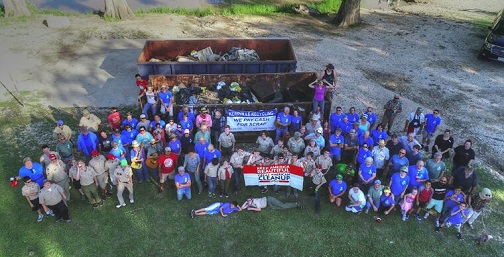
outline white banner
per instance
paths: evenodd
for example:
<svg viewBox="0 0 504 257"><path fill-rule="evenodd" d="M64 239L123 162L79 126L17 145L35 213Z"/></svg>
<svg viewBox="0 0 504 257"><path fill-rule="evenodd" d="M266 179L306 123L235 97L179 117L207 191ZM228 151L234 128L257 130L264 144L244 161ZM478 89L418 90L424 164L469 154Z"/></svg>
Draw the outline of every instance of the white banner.
<svg viewBox="0 0 504 257"><path fill-rule="evenodd" d="M275 123L277 111L275 110L246 111L227 110L227 123L231 128L232 132L262 131L263 130L269 131L275 129Z"/></svg>

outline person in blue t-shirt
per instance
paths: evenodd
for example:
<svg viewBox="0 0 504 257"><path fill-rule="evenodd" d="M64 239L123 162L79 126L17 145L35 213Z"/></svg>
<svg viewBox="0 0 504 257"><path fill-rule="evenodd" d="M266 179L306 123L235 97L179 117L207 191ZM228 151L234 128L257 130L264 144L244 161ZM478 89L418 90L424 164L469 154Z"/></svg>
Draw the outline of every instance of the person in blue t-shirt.
<svg viewBox="0 0 504 257"><path fill-rule="evenodd" d="M43 167L40 163L34 162L33 163L30 157L25 157L23 160L24 166L22 166L19 170L18 175L15 179L19 180L27 176L34 182L38 183L41 189L42 187L43 189L44 173L44 169Z"/></svg>
<svg viewBox="0 0 504 257"><path fill-rule="evenodd" d="M358 113L356 113L355 108L356 107L350 107L349 111L350 112L345 115L348 117L348 121L352 124L353 127L353 124L357 124L360 120L360 117Z"/></svg>
<svg viewBox="0 0 504 257"><path fill-rule="evenodd" d="M370 135L370 132L368 131L364 131L359 137L360 146L362 146L366 142L371 150L374 145L375 145L374 140Z"/></svg>
<svg viewBox="0 0 504 257"><path fill-rule="evenodd" d="M465 201L466 197L462 190L460 186L456 186L453 190L449 190L446 194L444 199L444 203L442 211L439 217L436 221L436 225L439 226L439 223L446 222L449 216L450 211L456 206Z"/></svg>
<svg viewBox="0 0 504 257"><path fill-rule="evenodd" d="M396 204L403 198L407 188L408 188L409 182L408 170L408 166L402 166L399 173L397 173L393 174L389 183L389 186L393 195L394 195L394 199Z"/></svg>
<svg viewBox="0 0 504 257"><path fill-rule="evenodd" d="M127 125L131 125L129 126L135 129L138 123L138 119L137 119L133 117L131 112L129 112L126 114L126 118L127 119L123 120L121 128L122 126L123 130L126 126Z"/></svg>
<svg viewBox="0 0 504 257"><path fill-rule="evenodd" d="M435 230L437 234L440 230L440 229L446 226L448 228L453 225L455 228L457 232L457 237L458 239L462 239L461 230L462 225L467 218L469 212L467 208L466 209L467 205L465 202L461 202L461 203L452 208L450 212L450 216L448 217L447 221L440 224L435 228Z"/></svg>
<svg viewBox="0 0 504 257"><path fill-rule="evenodd" d="M342 113L342 108L338 106L336 109L336 112L331 114L329 118L329 122L331 130L331 133L335 133L336 128L338 128L338 124L343 121L343 117L345 117L345 115L346 114Z"/></svg>
<svg viewBox="0 0 504 257"><path fill-rule="evenodd" d="M342 133L344 136L348 135L349 131L353 129L353 125L352 124L349 120L347 116L345 114L342 121L338 123L337 127L341 129Z"/></svg>
<svg viewBox="0 0 504 257"><path fill-rule="evenodd" d="M369 189L373 184L373 182L376 176L376 168L374 164L373 163L374 161L372 157L366 157L364 164L359 165L358 175L360 187L364 193L365 194L367 194Z"/></svg>
<svg viewBox="0 0 504 257"><path fill-rule="evenodd" d="M377 120L377 116L376 115L373 111L373 108L371 107L367 107L366 112L365 110L364 114L367 115L367 120L370 124L370 128L374 128L373 127Z"/></svg>
<svg viewBox="0 0 504 257"><path fill-rule="evenodd" d="M380 206L378 210L378 213L383 213L384 215L388 215L393 209L395 205L395 201L394 196L391 192L391 190L389 187L385 187L383 191L383 193L380 198Z"/></svg>
<svg viewBox="0 0 504 257"><path fill-rule="evenodd" d="M185 113L188 117L188 120L192 121L192 123L195 123L196 118L193 112L190 111L188 106L184 106L179 112L177 116L177 122L179 123L183 120L183 116Z"/></svg>
<svg viewBox="0 0 504 257"><path fill-rule="evenodd" d="M336 179L331 180L329 184L329 198L331 203L335 203L337 205L335 206L340 206L342 202L342 197L345 193L347 189L347 183L343 181L343 177L341 174L337 174L339 175L336 175Z"/></svg>
<svg viewBox="0 0 504 257"><path fill-rule="evenodd" d="M424 183L428 180L429 180L429 175L427 170L424 166L424 162L420 159L416 164L409 167L408 172L409 177L410 177L409 185L409 189L418 188L418 192L422 191L424 187Z"/></svg>
<svg viewBox="0 0 504 257"><path fill-rule="evenodd" d="M174 101L173 94L168 90L166 85L162 85L160 90L162 91L158 92L158 97L161 104L160 112L164 115L168 112L170 117L174 116L173 115L173 103Z"/></svg>
<svg viewBox="0 0 504 257"><path fill-rule="evenodd" d="M331 135L329 139L330 153L333 160L333 164L335 164L341 160L341 150L344 146L344 138L342 134L340 133L342 132L340 128L336 128L335 133L336 134Z"/></svg>
<svg viewBox="0 0 504 257"><path fill-rule="evenodd" d="M406 157L406 151L405 149L401 149L397 155L393 155L390 159L389 164L388 162L389 169L387 173L387 178L390 178L393 174L398 173L403 166L409 166L409 162L407 158Z"/></svg>
<svg viewBox="0 0 504 257"><path fill-rule="evenodd" d="M78 149L84 156L86 161L89 161L91 158L91 152L95 150L98 150L98 137L93 132L89 131L87 127L83 126L82 128L81 126L81 132L79 136L78 135L77 143Z"/></svg>
<svg viewBox="0 0 504 257"><path fill-rule="evenodd" d="M295 132L301 131L300 130L303 123L302 117L299 115L299 111L295 109L293 109L293 114L291 117L291 123L289 127L289 130L292 136Z"/></svg>
<svg viewBox="0 0 504 257"><path fill-rule="evenodd" d="M191 198L191 179L189 173L186 173L185 170L184 166L179 166L178 169L178 174L175 175L174 180L176 188L177 198L180 202L183 198L184 195L189 201Z"/></svg>
<svg viewBox="0 0 504 257"><path fill-rule="evenodd" d="M362 145L363 146L359 148L357 155L357 161L359 165L363 165L366 159L366 158L371 157L373 156L372 151L367 143L366 143Z"/></svg>
<svg viewBox="0 0 504 257"><path fill-rule="evenodd" d="M429 152L429 146L432 139L437 129L438 128L442 121L441 117L439 115L439 111L438 109L434 109L432 114L426 114L425 117L425 127L423 131L422 132L422 142L421 142L424 147L425 152Z"/></svg>
<svg viewBox="0 0 504 257"><path fill-rule="evenodd" d="M275 143L277 143L280 138L283 137L288 130L288 128L291 124L291 120L290 109L289 107L284 107L284 111L279 113L276 120L275 124L277 128L276 129Z"/></svg>
<svg viewBox="0 0 504 257"><path fill-rule="evenodd" d="M171 134L169 138L170 138L169 143L168 141L168 146L171 148L172 152L178 156L180 156L181 150L182 145L181 144L180 140L175 136L177 135Z"/></svg>
<svg viewBox="0 0 504 257"><path fill-rule="evenodd" d="M380 139L385 139L383 140L387 141L388 136L387 132L383 130L383 125L380 123L379 123L376 128L371 131L371 137L373 138L375 146L376 144L377 146Z"/></svg>
<svg viewBox="0 0 504 257"><path fill-rule="evenodd" d="M198 210L193 209L191 212L191 218L193 218L196 216L210 215L214 215L220 213L222 217L226 217L233 212L242 210L241 208L236 201L232 201L234 202L228 202L224 203L220 202L217 202L205 208L197 209Z"/></svg>
<svg viewBox="0 0 504 257"><path fill-rule="evenodd" d="M205 151L203 155L204 157L204 164L205 166L209 164L214 158L220 159L221 155L221 152L218 150L214 148L213 144L209 144L206 151Z"/></svg>

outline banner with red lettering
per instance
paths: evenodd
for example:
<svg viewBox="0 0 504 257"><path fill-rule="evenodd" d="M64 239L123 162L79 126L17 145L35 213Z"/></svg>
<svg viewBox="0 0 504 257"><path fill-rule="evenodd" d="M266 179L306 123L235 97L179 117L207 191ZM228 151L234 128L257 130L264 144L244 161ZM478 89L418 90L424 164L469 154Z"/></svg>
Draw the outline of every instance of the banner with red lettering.
<svg viewBox="0 0 504 257"><path fill-rule="evenodd" d="M298 166L286 164L279 165L259 166L255 166L247 165L243 166L243 172L246 186L265 186L269 185L290 186L297 189L301 191L303 190L303 180L304 172L303 168Z"/></svg>

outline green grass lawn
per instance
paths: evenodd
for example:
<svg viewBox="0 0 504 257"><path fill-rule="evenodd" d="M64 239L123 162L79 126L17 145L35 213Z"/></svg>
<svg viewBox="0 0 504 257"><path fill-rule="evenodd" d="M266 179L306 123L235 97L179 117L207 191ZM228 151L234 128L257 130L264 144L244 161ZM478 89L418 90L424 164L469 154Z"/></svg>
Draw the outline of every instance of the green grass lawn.
<svg viewBox="0 0 504 257"><path fill-rule="evenodd" d="M192 200L176 201L174 189L159 195L154 184L135 184L135 204L116 210L116 197L107 200L103 207L93 210L88 202L81 202L76 191L72 190L73 201L69 206L72 224L54 224L53 218L46 218L40 223L36 223L36 217L21 194L21 187L11 188L7 178L16 175L24 156L40 157L39 145L52 142L51 132L57 119L63 118L71 127L75 128L81 111L74 108L53 109L40 106L28 95L23 95L24 102L31 104L24 109L13 101L0 103L0 139L3 145L0 151L0 179L4 182L0 189L0 227L0 256L250 256L459 256L502 256L502 241L494 240L483 246L475 246L472 239L484 229L480 219L475 224L475 230L463 229L464 240L456 239L454 230L445 230L440 234L435 234L433 220L418 221L413 217L403 223L398 212L383 218L382 224L375 223L371 214L356 215L345 212L342 207L336 208L328 203L327 190L323 191L321 215L314 214L314 199L304 192L300 196L306 208L281 211L267 209L259 213L247 212L233 213L229 217L207 216L190 219L189 215L190 209L204 207L218 200L236 200L242 204L247 194L262 196L257 188L248 188L237 197L209 199L207 195L194 195ZM482 185L491 188L495 196L488 215L483 216L488 231L496 238L503 237L504 219L504 199L503 182L495 179L482 170L478 170ZM107 110L94 109L104 121ZM282 195L276 195L281 200L290 201Z"/></svg>

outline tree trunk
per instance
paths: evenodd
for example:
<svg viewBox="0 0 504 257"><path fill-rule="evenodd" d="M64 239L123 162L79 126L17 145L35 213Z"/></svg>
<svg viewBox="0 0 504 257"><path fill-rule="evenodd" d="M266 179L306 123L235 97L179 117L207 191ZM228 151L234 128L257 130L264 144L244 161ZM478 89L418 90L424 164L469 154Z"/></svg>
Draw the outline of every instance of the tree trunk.
<svg viewBox="0 0 504 257"><path fill-rule="evenodd" d="M5 12L4 16L7 17L28 16L32 13L28 10L26 1L24 0L3 0L3 1Z"/></svg>
<svg viewBox="0 0 504 257"><path fill-rule="evenodd" d="M355 24L359 24L360 22L360 0L343 0L336 17L335 20L336 25L340 27L347 27Z"/></svg>
<svg viewBox="0 0 504 257"><path fill-rule="evenodd" d="M105 15L113 18L126 19L130 17L134 14L128 5L126 1L127 0L105 0Z"/></svg>

